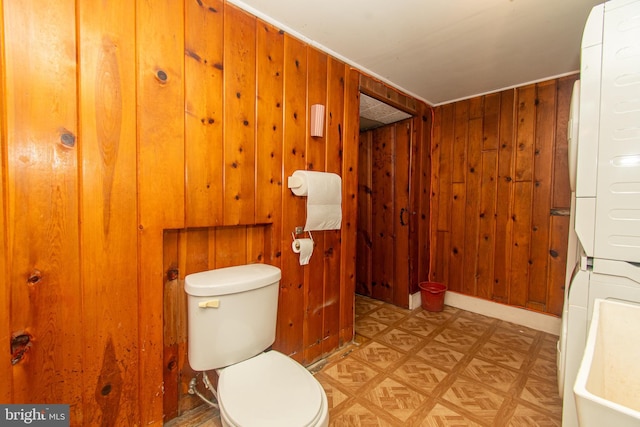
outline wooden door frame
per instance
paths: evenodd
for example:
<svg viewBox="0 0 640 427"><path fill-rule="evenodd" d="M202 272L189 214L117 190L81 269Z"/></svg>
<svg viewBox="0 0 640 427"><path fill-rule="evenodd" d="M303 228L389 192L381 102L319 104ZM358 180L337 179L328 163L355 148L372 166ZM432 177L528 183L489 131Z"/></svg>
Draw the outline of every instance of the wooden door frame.
<svg viewBox="0 0 640 427"><path fill-rule="evenodd" d="M420 227L418 214L421 210L421 201L419 191L420 185L420 166L424 166L420 160L423 154L419 143L420 137L417 133L424 130L421 124L427 121L425 115L426 105L414 98L400 92L392 87L369 76L361 74L360 78L359 91L384 103L412 115L412 127L410 135L409 172L409 250L408 272L409 282L402 289L394 290L393 304L407 309L410 305L410 295L417 290L418 283L424 274L418 265L420 257L419 250L421 246L419 233ZM429 239L428 231L423 238Z"/></svg>

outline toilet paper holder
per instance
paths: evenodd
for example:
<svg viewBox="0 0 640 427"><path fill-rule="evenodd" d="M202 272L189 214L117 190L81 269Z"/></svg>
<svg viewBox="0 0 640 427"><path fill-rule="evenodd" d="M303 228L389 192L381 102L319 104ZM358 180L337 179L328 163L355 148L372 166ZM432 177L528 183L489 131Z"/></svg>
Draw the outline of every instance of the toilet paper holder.
<svg viewBox="0 0 640 427"><path fill-rule="evenodd" d="M289 176L287 182L289 190L290 189L296 189L300 187L304 184L304 180L301 177L297 176ZM299 234L301 233L296 233Z"/></svg>
<svg viewBox="0 0 640 427"><path fill-rule="evenodd" d="M300 249L300 244L296 241L298 237L296 236L301 236L299 235L304 234L303 227L299 226L297 226L296 228L295 226L295 231L291 233L293 242L294 242L295 246L296 249ZM311 241L315 243L312 236L311 231L307 231L308 234Z"/></svg>

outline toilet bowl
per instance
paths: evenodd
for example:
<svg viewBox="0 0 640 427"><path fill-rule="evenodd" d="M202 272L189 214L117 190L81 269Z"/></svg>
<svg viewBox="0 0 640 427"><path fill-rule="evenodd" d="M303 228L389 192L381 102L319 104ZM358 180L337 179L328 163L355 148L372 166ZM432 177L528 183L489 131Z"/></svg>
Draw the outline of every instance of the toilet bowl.
<svg viewBox="0 0 640 427"><path fill-rule="evenodd" d="M266 351L275 341L278 295L281 271L277 268L263 263L224 268L186 275L185 290L187 294L188 326L188 361L194 371L217 370L219 376L216 394L222 423L226 427L326 427L329 423L327 398L323 388L308 370L291 358L274 350Z"/></svg>
<svg viewBox="0 0 640 427"><path fill-rule="evenodd" d="M276 351L268 351L245 361L220 370L217 391L222 423L225 427L248 426L281 427L322 427L328 425L328 408L326 395L319 382L301 365L292 359Z"/></svg>

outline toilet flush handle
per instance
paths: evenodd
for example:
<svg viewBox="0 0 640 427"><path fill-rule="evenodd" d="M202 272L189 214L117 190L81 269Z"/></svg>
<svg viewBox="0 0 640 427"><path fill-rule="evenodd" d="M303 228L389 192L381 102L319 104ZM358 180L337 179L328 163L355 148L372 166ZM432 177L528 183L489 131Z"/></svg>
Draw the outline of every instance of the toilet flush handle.
<svg viewBox="0 0 640 427"><path fill-rule="evenodd" d="M198 304L200 308L218 308L219 306L219 300L217 299L213 299L215 300L212 300L201 302Z"/></svg>

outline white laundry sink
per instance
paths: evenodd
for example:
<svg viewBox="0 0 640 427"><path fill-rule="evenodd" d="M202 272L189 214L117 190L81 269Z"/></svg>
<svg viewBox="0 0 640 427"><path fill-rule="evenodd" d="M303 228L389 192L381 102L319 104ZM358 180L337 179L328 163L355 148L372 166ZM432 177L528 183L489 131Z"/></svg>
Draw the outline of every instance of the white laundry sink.
<svg viewBox="0 0 640 427"><path fill-rule="evenodd" d="M598 426L610 426L623 427L640 425L640 305L633 303L607 299L596 299L584 354L574 387L579 423L581 427Z"/></svg>

